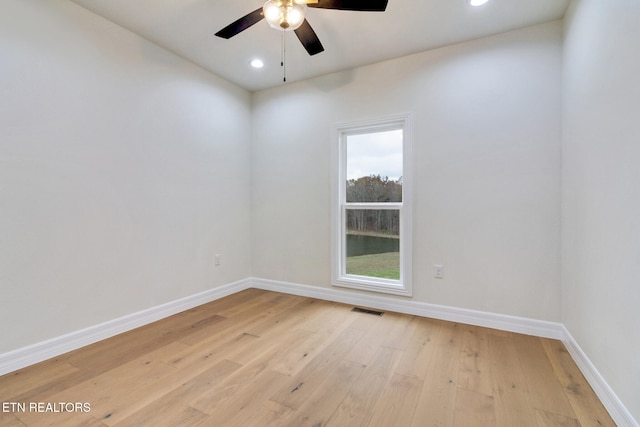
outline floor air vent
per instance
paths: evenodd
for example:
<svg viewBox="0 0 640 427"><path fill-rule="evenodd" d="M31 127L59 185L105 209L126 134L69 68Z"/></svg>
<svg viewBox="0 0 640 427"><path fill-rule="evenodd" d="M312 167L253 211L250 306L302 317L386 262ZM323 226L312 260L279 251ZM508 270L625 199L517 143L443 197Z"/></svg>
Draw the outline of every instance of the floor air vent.
<svg viewBox="0 0 640 427"><path fill-rule="evenodd" d="M351 311L361 313L369 314L378 316L382 316L384 312L367 309L357 307L353 307Z"/></svg>

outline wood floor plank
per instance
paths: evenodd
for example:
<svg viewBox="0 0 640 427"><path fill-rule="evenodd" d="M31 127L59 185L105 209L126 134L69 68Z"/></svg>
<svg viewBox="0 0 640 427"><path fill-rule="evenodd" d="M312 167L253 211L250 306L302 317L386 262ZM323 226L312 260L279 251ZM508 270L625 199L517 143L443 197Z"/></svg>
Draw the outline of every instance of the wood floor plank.
<svg viewBox="0 0 640 427"><path fill-rule="evenodd" d="M203 413L189 406L179 403L174 402L167 406L158 408L152 416L146 417L142 417L137 413L114 425L115 427L144 426L188 426L193 427L197 426L208 427L216 424L209 415Z"/></svg>
<svg viewBox="0 0 640 427"><path fill-rule="evenodd" d="M63 391L49 398L50 400L66 402L85 401L91 402L91 415L107 425L112 425L150 403L150 398L142 392L155 383L162 377L174 372L174 368L159 361L138 360L137 359L120 367Z"/></svg>
<svg viewBox="0 0 640 427"><path fill-rule="evenodd" d="M435 345L430 348L427 372L427 377L424 382L411 425L416 427L435 426L452 426L454 421L454 409L459 367L459 357L462 341L459 334L461 330L460 325L455 323L444 322L439 333L435 338Z"/></svg>
<svg viewBox="0 0 640 427"><path fill-rule="evenodd" d="M214 305L210 308L217 314L224 317L239 317L245 314L253 315L255 313L259 313L279 304L281 297L280 295L275 295L269 292L261 291L262 292L250 294L247 299L240 304L226 304L222 307Z"/></svg>
<svg viewBox="0 0 640 427"><path fill-rule="evenodd" d="M283 374L275 372L270 369L264 369L252 379L252 382L241 387L237 387L232 395L225 399L224 405L217 405L212 412L209 406L202 412L208 412L217 425L243 427L247 419L251 419L261 412L265 403L278 385L283 379Z"/></svg>
<svg viewBox="0 0 640 427"><path fill-rule="evenodd" d="M228 353L228 358L236 362L247 365L258 359L263 360L267 354L271 357L271 361L272 367L278 367L282 370L288 369L281 367L295 362L288 360L292 355L297 354L296 350L300 345L315 334L313 332L301 329L292 329L288 331L281 333L277 340L268 338L269 336L256 337L248 336L247 341L253 341L253 345L247 345L234 349Z"/></svg>
<svg viewBox="0 0 640 427"><path fill-rule="evenodd" d="M349 327L352 319L347 311L343 309L339 311L333 310L326 311L331 317L322 319L322 321L325 326L317 330L309 336L298 342L296 346L292 347L290 351L281 358L279 362L274 365L272 369L288 376L294 375L301 371L340 335L344 331ZM305 325L300 325L304 330L308 330Z"/></svg>
<svg viewBox="0 0 640 427"><path fill-rule="evenodd" d="M563 390L543 347L540 338L518 334L514 334L513 338L527 384L532 403L536 409L562 415L571 418L575 418L575 414L566 395Z"/></svg>
<svg viewBox="0 0 640 427"><path fill-rule="evenodd" d="M47 384L53 384L79 371L79 369L66 362L57 358L46 361L16 371L0 377L0 402L20 401L21 396L27 393L33 393L34 390L43 390L43 378L46 378L45 388Z"/></svg>
<svg viewBox="0 0 640 427"><path fill-rule="evenodd" d="M560 415L537 409L536 412L536 418L538 427L579 427L581 426L577 419Z"/></svg>
<svg viewBox="0 0 640 427"><path fill-rule="evenodd" d="M273 293L259 289L251 288L227 296L223 298L215 300L194 308L197 310L204 309L209 312L220 315L224 311L228 309L232 309L249 307L252 300L256 298L273 297Z"/></svg>
<svg viewBox="0 0 640 427"><path fill-rule="evenodd" d="M313 304L307 307L307 315L298 323L297 328L304 329L315 332L329 328L337 325L351 314L347 306L333 302L318 300L312 300Z"/></svg>
<svg viewBox="0 0 640 427"><path fill-rule="evenodd" d="M488 331L484 328L466 325L463 328L460 368L458 379L458 387L466 390L473 391L489 396L493 396L493 387L490 374L491 367L489 351L489 344Z"/></svg>
<svg viewBox="0 0 640 427"><path fill-rule="evenodd" d="M492 427L496 426L496 417L493 397L472 391L459 388L456 393L454 424L455 427Z"/></svg>
<svg viewBox="0 0 640 427"><path fill-rule="evenodd" d="M245 414L240 421L242 427L275 427L282 426L293 414L294 410L285 406L269 400L260 400L258 405L249 413Z"/></svg>
<svg viewBox="0 0 640 427"><path fill-rule="evenodd" d="M415 318L415 324L416 326L407 344L407 347L403 353L396 371L397 374L423 380L428 376L428 362L431 357L431 352L436 344L438 335L442 327L443 322L435 319L419 318Z"/></svg>
<svg viewBox="0 0 640 427"><path fill-rule="evenodd" d="M202 339L201 342L192 344L183 351L177 352L169 362L170 364L179 369L185 366L190 366L196 363L201 363L221 360L225 358L234 358L234 355L241 354L244 349L255 347L257 337L242 331L252 322L242 323L230 325L226 328L212 332L207 337Z"/></svg>
<svg viewBox="0 0 640 427"><path fill-rule="evenodd" d="M403 350L406 348L417 327L417 323L414 316L404 314L392 313L386 313L387 317L386 322L391 322L392 324L388 331L382 331L386 334L383 346L385 347Z"/></svg>
<svg viewBox="0 0 640 427"><path fill-rule="evenodd" d="M361 342L361 344L353 349L346 357L349 360L367 365L373 362L373 360L377 353L377 349L382 346L394 348L399 345L396 341L395 334L398 330L402 330L406 329L407 325L411 320L411 316L403 315L389 312L378 318L373 315L357 313L360 317L376 317L376 321L368 330L367 335ZM411 336L407 334L402 337L405 347Z"/></svg>
<svg viewBox="0 0 640 427"><path fill-rule="evenodd" d="M43 417L34 422L29 422L28 426L39 427L93 427L106 427L106 425L95 419L89 416L68 414L58 415L53 415L39 414Z"/></svg>
<svg viewBox="0 0 640 427"><path fill-rule="evenodd" d="M289 296L290 298L283 299L279 297L277 305L267 310L260 310L262 316L260 319L250 323L244 330L246 333L257 336L261 336L267 333L280 329L283 325L290 324L299 325L308 315L306 310L315 305L315 300L296 296Z"/></svg>
<svg viewBox="0 0 640 427"><path fill-rule="evenodd" d="M367 313L352 311L354 315L354 319L351 327L356 329L360 329L364 331L369 332L376 327L376 325L384 323L381 319L383 319L384 315L380 316L374 315ZM354 310L355 306L347 306L350 310ZM358 306L358 308L368 308ZM376 310L370 309L374 312Z"/></svg>
<svg viewBox="0 0 640 427"><path fill-rule="evenodd" d="M534 427L587 425L610 426L615 425L560 341L521 336L513 333L389 312L379 317L351 311L352 306L303 297L252 289L212 302L0 378L1 401L36 402L89 401L91 413L0 413L0 426L96 426L181 425L262 427L301 426L477 426Z"/></svg>
<svg viewBox="0 0 640 427"><path fill-rule="evenodd" d="M190 397L189 405L207 414L215 415L218 409L223 410L228 401L239 391L243 389L249 389L259 375L268 369L268 363L262 362L263 363L243 367L239 369L219 383L214 385L210 388Z"/></svg>
<svg viewBox="0 0 640 427"><path fill-rule="evenodd" d="M251 305L251 308L244 307L240 309L232 316L225 317L225 320L219 323L217 328L202 328L178 339L182 342L191 345L198 345L217 342L223 336L233 335L236 332L240 331L252 334L261 335L252 330L260 325L267 324L267 329L270 320L277 317L281 312L286 312L293 317L293 312L292 308L299 305L303 306L309 304L309 301L300 297L268 293L253 297L260 297L264 304L262 305ZM217 301L200 307L204 310L219 315ZM226 303L224 307L230 307Z"/></svg>
<svg viewBox="0 0 640 427"><path fill-rule="evenodd" d="M299 408L295 412L292 417L285 422L284 426L289 427L306 427L327 426L330 419L349 391L354 383L362 376L366 366L355 362L347 361L341 361L333 370L329 371L322 381L313 388L307 388L313 391Z"/></svg>
<svg viewBox="0 0 640 427"><path fill-rule="evenodd" d="M321 352L336 335L336 331L329 331L314 333L301 339L299 343L291 348L291 350L283 355L273 367L272 369L285 375L290 376L294 375L301 371L307 365Z"/></svg>
<svg viewBox="0 0 640 427"><path fill-rule="evenodd" d="M423 381L419 379L396 374L395 373L384 389L375 406L368 427L404 427L410 425L414 414L418 397L423 385Z"/></svg>
<svg viewBox="0 0 640 427"><path fill-rule="evenodd" d="M195 372L179 372L173 367L164 362L177 349L184 347L182 343L174 342L150 353L101 374L79 383L45 399L38 396L33 397L39 401L47 400L72 402L79 401L89 401L92 405L92 416L102 420L105 425L113 425L137 411L145 407L159 396L171 390L177 384L207 368L205 364L197 364Z"/></svg>
<svg viewBox="0 0 640 427"><path fill-rule="evenodd" d="M200 340L193 342L189 350L176 355L171 364L179 368L184 365L189 365L206 360L219 360L223 358L229 358L235 360L251 358L264 350L257 338L264 337L263 342L269 343L269 334L276 336L283 330L287 330L288 326L294 326L306 308L307 304L304 300L294 299L295 304L289 304L290 300L285 301L280 303L284 305L283 309L292 315L280 320L281 310L273 308L267 314L259 310L255 316L243 316L242 320L237 322L235 318L229 318L230 322L225 324L211 332L200 333ZM260 335L256 335L256 329L261 329L265 324L273 326L264 330ZM189 342L181 339L180 342Z"/></svg>
<svg viewBox="0 0 640 427"><path fill-rule="evenodd" d="M114 367L139 357L171 343L189 334L223 321L224 317L214 314L203 316L202 311L193 309L161 320L124 333L88 346L65 355L63 360L83 370L90 366L93 370L101 369L103 372ZM105 354L109 354L110 358L100 357Z"/></svg>
<svg viewBox="0 0 640 427"><path fill-rule="evenodd" d="M587 426L591 425L598 426L616 426L611 417L602 404L595 396L594 392L580 371L561 341L546 339L542 339L541 341L552 366L568 398L580 424Z"/></svg>
<svg viewBox="0 0 640 427"><path fill-rule="evenodd" d="M272 370L273 365L277 364L280 360L296 346L302 337L307 336L312 332L294 329L282 334L279 341L272 340L258 347L259 351L255 352L251 361L228 378L212 389L205 396L200 396L189 404L193 407L209 414L219 411L225 411L229 404L228 402L233 402L234 396L246 389L252 390L257 387L256 382L258 378L264 378L267 372L274 376L280 378L279 382L269 383L270 396L288 377Z"/></svg>
<svg viewBox="0 0 640 427"><path fill-rule="evenodd" d="M0 427L24 427L27 425L22 422L12 413L0 413Z"/></svg>
<svg viewBox="0 0 640 427"><path fill-rule="evenodd" d="M329 345L299 372L286 381L271 397L272 400L293 409L298 409L313 395L319 386L325 382L327 376L337 369L340 362L348 351L360 342L365 334L364 330L351 328L346 329Z"/></svg>
<svg viewBox="0 0 640 427"><path fill-rule="evenodd" d="M211 420L208 415L188 405L193 396L198 396L204 394L243 366L225 359L208 369L201 372L188 372L180 371L175 373L173 378L167 378L163 384L154 384L142 392L150 402L132 414L115 423L114 426L149 425L186 425L182 423L187 421L189 425L212 425Z"/></svg>
<svg viewBox="0 0 640 427"><path fill-rule="evenodd" d="M496 425L502 427L520 426L525 427L536 427L536 417L535 412L512 335L505 336L489 334L489 349L491 361L491 377L493 384L493 393L496 418Z"/></svg>
<svg viewBox="0 0 640 427"><path fill-rule="evenodd" d="M354 427L365 426L369 423L373 414L373 410L385 387L389 382L397 365L401 351L394 349L385 347L381 347L377 352L375 357L371 364L367 365L362 374L353 384L349 391L336 410L330 417L326 425L339 427L344 426L350 426Z"/></svg>
<svg viewBox="0 0 640 427"><path fill-rule="evenodd" d="M257 344L254 348L260 350L256 353L251 349L230 355L227 357L244 364L249 363L264 352L264 348L269 346L273 343L280 347L287 346L288 350L280 349L282 356L274 360L273 369L286 375L293 375L302 369L306 365L343 330L349 326L348 312L341 305L340 309L336 309L334 304L324 304L315 300L314 304L294 307L295 315L281 321L278 325L255 336ZM290 333L291 337L287 343L284 342ZM325 325L323 328L317 329L319 324Z"/></svg>

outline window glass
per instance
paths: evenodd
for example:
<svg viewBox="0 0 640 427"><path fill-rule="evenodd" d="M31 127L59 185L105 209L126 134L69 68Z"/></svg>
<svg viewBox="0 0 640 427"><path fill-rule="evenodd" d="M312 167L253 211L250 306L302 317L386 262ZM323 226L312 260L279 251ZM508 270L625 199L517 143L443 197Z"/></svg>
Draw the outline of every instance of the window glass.
<svg viewBox="0 0 640 427"><path fill-rule="evenodd" d="M346 139L346 202L402 202L402 192L403 140L402 129L388 131L348 135Z"/></svg>
<svg viewBox="0 0 640 427"><path fill-rule="evenodd" d="M400 280L400 219L398 210L364 209L346 209L346 273L350 275L368 276L373 277Z"/></svg>

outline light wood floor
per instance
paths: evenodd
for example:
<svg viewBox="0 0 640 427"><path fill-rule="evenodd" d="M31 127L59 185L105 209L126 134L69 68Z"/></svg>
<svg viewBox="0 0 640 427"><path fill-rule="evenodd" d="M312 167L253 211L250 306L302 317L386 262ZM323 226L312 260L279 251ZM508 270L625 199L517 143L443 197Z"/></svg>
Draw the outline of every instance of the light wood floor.
<svg viewBox="0 0 640 427"><path fill-rule="evenodd" d="M251 289L13 373L0 377L0 402L27 402L26 412L0 412L0 426L47 425L78 426L293 426L384 426L465 426L545 427L550 426L611 426L615 425L585 380L561 342L454 323L389 312L380 317L351 311L351 306L283 294ZM61 413L29 412L28 402L89 402L91 412Z"/></svg>

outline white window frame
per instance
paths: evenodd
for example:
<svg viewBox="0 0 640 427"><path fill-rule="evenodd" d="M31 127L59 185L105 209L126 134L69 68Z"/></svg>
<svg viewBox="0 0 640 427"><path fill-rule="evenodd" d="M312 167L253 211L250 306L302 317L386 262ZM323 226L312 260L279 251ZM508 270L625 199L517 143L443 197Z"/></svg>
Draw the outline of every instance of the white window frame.
<svg viewBox="0 0 640 427"><path fill-rule="evenodd" d="M412 198L413 194L412 139L412 122L410 114L401 114L374 119L334 124L332 128L332 175L331 182L332 210L331 214L332 230L331 248L332 260L332 285L342 287L411 297L413 293L412 280ZM403 129L403 177L402 202L364 203L346 203L346 140L349 135L389 131ZM400 280L346 274L346 212L347 208L364 209L387 209L398 210L400 218Z"/></svg>

